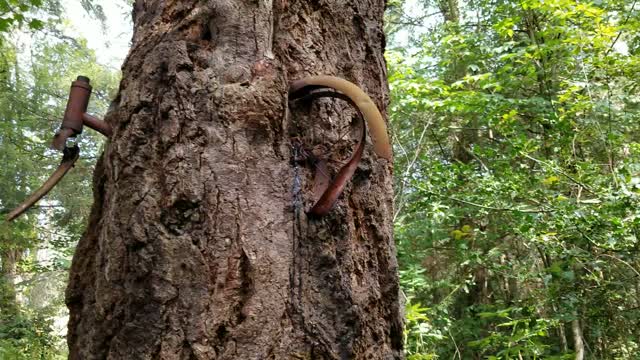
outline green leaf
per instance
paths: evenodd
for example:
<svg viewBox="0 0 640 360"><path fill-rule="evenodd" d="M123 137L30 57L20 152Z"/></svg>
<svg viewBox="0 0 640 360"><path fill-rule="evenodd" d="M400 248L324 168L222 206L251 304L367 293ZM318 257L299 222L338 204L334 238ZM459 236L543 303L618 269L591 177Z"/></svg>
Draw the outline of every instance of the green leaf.
<svg viewBox="0 0 640 360"><path fill-rule="evenodd" d="M43 29L45 23L40 20L36 19L32 19L29 23L29 28L33 29L34 30L39 30Z"/></svg>

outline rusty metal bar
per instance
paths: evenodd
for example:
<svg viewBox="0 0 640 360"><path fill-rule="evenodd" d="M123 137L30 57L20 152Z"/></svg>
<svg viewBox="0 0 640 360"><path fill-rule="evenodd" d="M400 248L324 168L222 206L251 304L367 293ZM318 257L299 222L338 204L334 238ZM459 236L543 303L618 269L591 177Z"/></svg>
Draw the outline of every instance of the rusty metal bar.
<svg viewBox="0 0 640 360"><path fill-rule="evenodd" d="M315 196L321 194L313 206L307 213L311 217L320 217L326 215L331 211L348 182L354 174L363 154L367 131L365 118L360 107L359 108L352 98L345 94L334 91L327 90L312 92L323 88L315 85L307 88L299 88L290 100L296 100L305 101L325 97L330 97L340 99L345 101L357 109L361 122L361 135L353 153L349 161L341 168L333 180L328 179L326 163L320 160L316 165L316 169L314 179L313 191Z"/></svg>
<svg viewBox="0 0 640 360"><path fill-rule="evenodd" d="M11 221L22 214L26 211L50 191L54 187L58 184L58 183L73 166L79 157L79 149L77 146L65 149L63 158L59 166L43 184L43 185L31 195L21 204L7 215L6 220Z"/></svg>
<svg viewBox="0 0 640 360"><path fill-rule="evenodd" d="M87 113L83 113L82 117L84 125L85 125L94 130L97 131L108 138L112 136L112 130L110 126L105 122Z"/></svg>

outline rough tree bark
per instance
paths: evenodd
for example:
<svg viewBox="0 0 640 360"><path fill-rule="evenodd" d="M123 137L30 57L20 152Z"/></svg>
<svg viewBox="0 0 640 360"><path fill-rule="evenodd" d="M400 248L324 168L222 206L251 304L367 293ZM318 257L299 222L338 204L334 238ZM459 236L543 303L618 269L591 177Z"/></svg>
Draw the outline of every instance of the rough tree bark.
<svg viewBox="0 0 640 360"><path fill-rule="evenodd" d="M181 1L137 0L134 6L134 34L118 96L106 117L115 132L94 172L94 204L88 227L75 252L66 299L70 312L68 339L72 359L402 359L402 326L399 314L397 268L392 235L391 164L367 149L361 165L333 211L322 219L308 219L304 212L312 202L312 169L294 159L293 138L298 138L309 150L323 147L333 160L344 161L358 138L359 124L349 106L333 99L287 107L287 90L289 81L320 73L343 77L361 86L384 112L388 99L382 26L384 0L340 1L240 0Z"/></svg>

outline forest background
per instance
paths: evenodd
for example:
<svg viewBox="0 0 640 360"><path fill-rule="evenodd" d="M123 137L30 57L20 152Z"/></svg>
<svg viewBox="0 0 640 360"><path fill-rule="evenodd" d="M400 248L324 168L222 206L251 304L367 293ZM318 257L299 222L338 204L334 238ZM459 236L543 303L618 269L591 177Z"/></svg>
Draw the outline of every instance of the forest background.
<svg viewBox="0 0 640 360"><path fill-rule="evenodd" d="M638 94L640 63L640 4L629 0L588 1L486 0L389 0L386 20L388 76L392 92L389 114L395 155L395 232L405 309L405 352L410 359L640 359L640 207L640 98ZM130 34L130 0L120 0L117 12L107 15L100 0L0 0L0 214L6 214L46 178L59 161L59 155L48 149L50 139L60 122L71 81L79 74L90 76L94 89L89 111L102 117L117 89L120 63L127 50L94 34ZM66 359L64 290L73 249L84 229L91 201L92 170L103 145L101 137L85 130L80 141L83 156L68 177L35 209L14 223L0 222L0 359Z"/></svg>

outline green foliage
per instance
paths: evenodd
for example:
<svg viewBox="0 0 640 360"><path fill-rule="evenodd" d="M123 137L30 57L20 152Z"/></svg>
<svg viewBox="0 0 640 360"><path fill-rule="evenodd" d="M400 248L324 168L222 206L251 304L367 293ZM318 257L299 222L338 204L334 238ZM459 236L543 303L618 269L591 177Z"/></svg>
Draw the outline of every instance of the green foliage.
<svg viewBox="0 0 640 360"><path fill-rule="evenodd" d="M0 0L0 33L10 31L13 27L18 26L26 25L33 30L41 30L44 25L43 21L29 15L39 8L43 6L43 0L30 0L26 1L18 0Z"/></svg>
<svg viewBox="0 0 640 360"><path fill-rule="evenodd" d="M61 348L64 346L61 338L54 334L53 325L53 314L49 311L39 311L32 313L27 313L11 314L11 316L0 316L0 358L5 359L25 360L38 359L61 359L64 352Z"/></svg>
<svg viewBox="0 0 640 360"><path fill-rule="evenodd" d="M19 29L28 30L34 33L45 30L52 30L56 32L60 30L57 26L64 22L64 9L59 0L0 0L0 42L4 42L4 35L9 34ZM79 0L81 5L89 15L97 19L104 26L106 19L102 6L95 0Z"/></svg>
<svg viewBox="0 0 640 360"><path fill-rule="evenodd" d="M639 351L640 273L638 230L640 223L640 121L638 89L638 12L634 1L579 3L566 0L544 1L522 0L513 2L496 1L460 2L460 23L437 20L407 48L390 49L387 54L392 100L390 112L395 150L396 228L402 286L408 296L406 354L447 358L527 359L572 357L574 349L572 324L580 324L589 359L629 359ZM425 5L425 14L448 10ZM438 2L436 6L451 6L451 2Z"/></svg>
<svg viewBox="0 0 640 360"><path fill-rule="evenodd" d="M429 350L434 344L443 339L443 335L439 332L440 330L433 327L429 321L427 314L429 309L423 307L418 303L413 303L410 301L406 304L405 311L405 350L408 355L408 359L423 360L435 359L438 357Z"/></svg>

